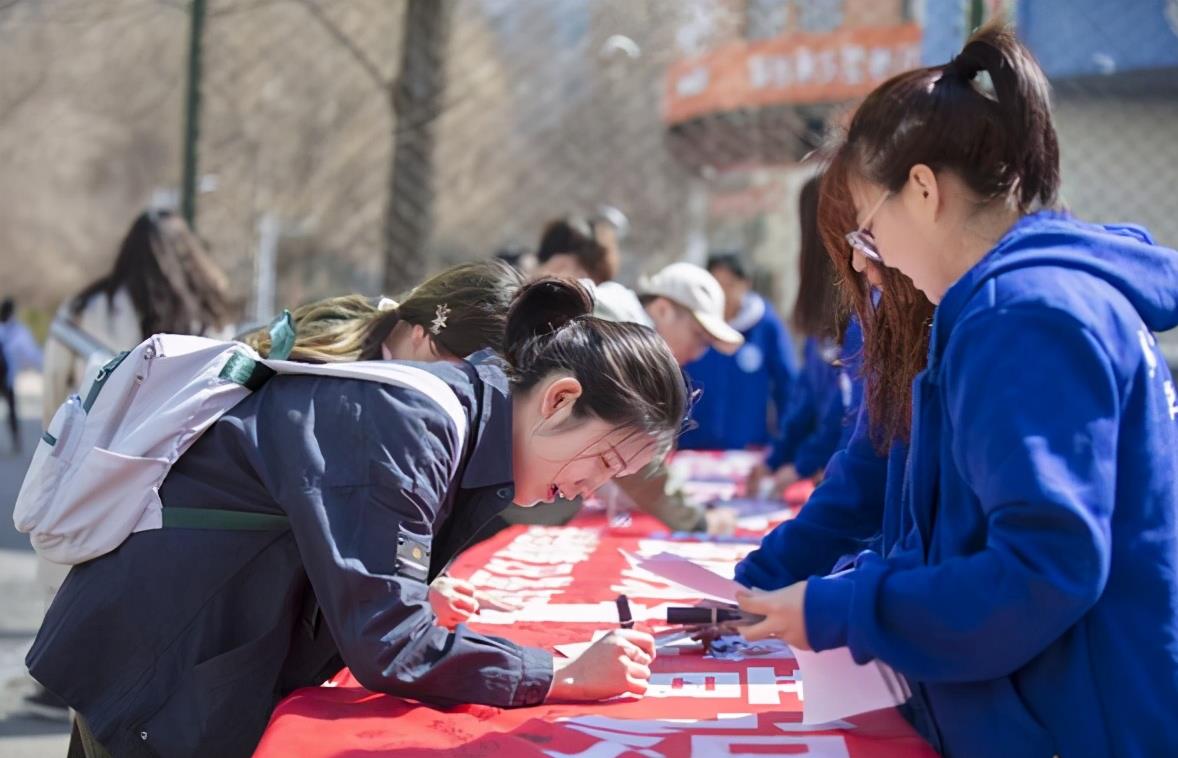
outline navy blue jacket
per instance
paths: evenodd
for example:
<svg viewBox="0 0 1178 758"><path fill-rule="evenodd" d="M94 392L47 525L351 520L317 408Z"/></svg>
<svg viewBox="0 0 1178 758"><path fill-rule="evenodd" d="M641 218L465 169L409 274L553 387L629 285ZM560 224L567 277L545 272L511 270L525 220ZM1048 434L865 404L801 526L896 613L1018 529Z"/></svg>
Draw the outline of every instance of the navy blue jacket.
<svg viewBox="0 0 1178 758"><path fill-rule="evenodd" d="M808 638L817 650L846 645L859 662L879 658L907 676L933 717L937 739L947 756L1152 756L1173 754L1178 731L1178 396L1151 332L1178 326L1178 253L1153 245L1145 231L1130 227L1099 227L1047 212L1026 217L946 293L935 314L928 367L914 382L913 432L900 510L902 542L885 558L865 553L848 575L810 579L804 603Z"/></svg>
<svg viewBox="0 0 1178 758"><path fill-rule="evenodd" d="M424 582L440 573L478 530L512 501L511 404L503 371L492 363L455 365L419 364L452 386L471 419L466 452L457 449L452 421L431 401L415 390L356 380L307 376L277 376L217 421L176 464L160 491L164 507L218 508L286 515L291 529L279 533L170 528L133 534L114 552L73 569L51 607L26 661L34 677L84 716L100 742L114 755L247 756L254 750L277 700L299 686L317 685L345 663L366 688L439 705L466 703L521 707L542 702L551 687L552 663L549 653L474 633L461 624L454 633L435 625ZM431 551L427 578L397 564L399 539L418 540ZM453 485L448 475L455 456L463 456Z"/></svg>
<svg viewBox="0 0 1178 758"><path fill-rule="evenodd" d="M794 349L788 330L772 307L759 295L750 292L745 305L731 323L745 337L745 343L735 355L725 355L711 348L700 358L684 366L684 370L701 393L692 409L691 418L699 425L680 436L679 449L716 450L736 450L767 445L771 439L771 427L778 430L791 402L796 372Z"/></svg>
<svg viewBox="0 0 1178 758"><path fill-rule="evenodd" d="M862 383L859 370L863 341L861 329L856 319L851 319L841 345L827 344L809 336L804 343L804 360L802 376L796 383L788 414L766 460L769 468L775 470L791 462L803 479L822 472L836 451L848 444L862 394Z"/></svg>

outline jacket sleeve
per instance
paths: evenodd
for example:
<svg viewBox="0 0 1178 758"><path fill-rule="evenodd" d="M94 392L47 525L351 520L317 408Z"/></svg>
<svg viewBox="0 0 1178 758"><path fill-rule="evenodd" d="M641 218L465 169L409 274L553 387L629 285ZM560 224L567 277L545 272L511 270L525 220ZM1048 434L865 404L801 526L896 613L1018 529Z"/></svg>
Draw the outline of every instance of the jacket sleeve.
<svg viewBox="0 0 1178 758"><path fill-rule="evenodd" d="M278 377L271 382L288 382L284 391L270 393L258 410L259 443L272 440L263 453L266 485L287 513L302 560L327 624L346 664L367 689L441 705L476 703L503 707L534 705L546 699L553 677L551 655L541 650L521 647L507 640L476 634L461 624L453 633L435 624L423 575L398 560L401 539L428 547L449 483L457 436L447 416L419 393L369 382L301 377Z"/></svg>
<svg viewBox="0 0 1178 758"><path fill-rule="evenodd" d="M849 445L834 455L826 471L825 477L796 517L779 525L764 538L760 546L736 566L735 579L743 585L769 590L781 588L810 577L828 573L840 557L860 552L879 532L882 524L887 474L887 459L876 452L870 440L865 410L860 410Z"/></svg>
<svg viewBox="0 0 1178 758"><path fill-rule="evenodd" d="M850 436L850 429L862 395L862 386L858 378L859 368L858 360L862 347L862 336L857 321L852 320L847 328L840 350L839 365L831 367L829 377L834 384L826 395L826 402L818 411L816 428L797 448L794 458L794 465L800 477L807 478L820 473L826 466L835 452L848 444Z"/></svg>
<svg viewBox="0 0 1178 758"><path fill-rule="evenodd" d="M803 377L792 382L787 412L782 416L778 434L772 444L770 452L766 460L766 465L773 470L793 461L800 443L814 430L818 414L815 405L817 400L813 395L811 383ZM812 350L808 344L806 352L806 361L820 359L819 351ZM807 367L805 371L809 372L811 368Z"/></svg>
<svg viewBox="0 0 1178 758"><path fill-rule="evenodd" d="M777 422L775 427L778 431L784 428L786 419L790 411L790 402L797 376L796 359L792 339L786 326L770 308L768 315L772 329L770 342L772 349L772 354L768 356L768 366L771 382L771 390Z"/></svg>
<svg viewBox="0 0 1178 758"><path fill-rule="evenodd" d="M942 374L946 416L952 420L951 461L973 493L968 502L939 502L939 525L949 524L958 509L980 508L986 519L984 544L931 565L908 568L873 556L844 577L815 580L808 585L805 601L807 635L816 650L848 645L857 661L879 658L905 674L922 681L972 681L1006 676L1026 663L1082 617L1098 599L1107 581L1110 559L1110 526L1115 494L1119 391L1108 357L1094 336L1071 316L1055 311L1009 309L958 325L947 351ZM937 450L912 450L911 455L936 456Z"/></svg>

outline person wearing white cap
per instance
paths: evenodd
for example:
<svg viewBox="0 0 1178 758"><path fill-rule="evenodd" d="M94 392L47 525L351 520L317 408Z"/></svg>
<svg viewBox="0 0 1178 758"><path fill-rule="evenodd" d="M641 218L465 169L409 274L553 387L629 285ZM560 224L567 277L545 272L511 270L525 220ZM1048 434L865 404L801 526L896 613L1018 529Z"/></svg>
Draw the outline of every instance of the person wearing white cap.
<svg viewBox="0 0 1178 758"><path fill-rule="evenodd" d="M725 296L719 282L704 268L691 263L677 262L667 266L653 275L640 280L637 293L615 282L607 282L596 286L594 293L596 301L595 315L613 320L643 323L655 329L669 345L676 360L682 365L698 358L711 346L726 354L735 353L744 342L743 335L724 320Z"/></svg>

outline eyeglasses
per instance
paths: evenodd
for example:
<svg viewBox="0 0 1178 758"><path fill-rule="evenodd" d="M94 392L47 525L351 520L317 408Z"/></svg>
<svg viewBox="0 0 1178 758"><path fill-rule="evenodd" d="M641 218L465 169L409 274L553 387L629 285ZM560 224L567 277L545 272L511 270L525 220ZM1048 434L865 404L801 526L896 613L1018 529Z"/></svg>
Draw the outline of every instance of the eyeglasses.
<svg viewBox="0 0 1178 758"><path fill-rule="evenodd" d="M872 234L867 228L876 214L891 194L891 191L885 191L857 230L851 231L844 236L851 248L858 251L867 259L882 264L883 260L879 252Z"/></svg>

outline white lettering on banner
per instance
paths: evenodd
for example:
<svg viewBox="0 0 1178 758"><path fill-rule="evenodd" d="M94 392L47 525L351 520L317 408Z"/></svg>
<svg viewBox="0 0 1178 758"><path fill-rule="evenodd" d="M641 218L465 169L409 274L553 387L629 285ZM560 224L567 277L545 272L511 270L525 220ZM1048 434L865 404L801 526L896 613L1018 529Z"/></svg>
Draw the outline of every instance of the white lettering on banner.
<svg viewBox="0 0 1178 758"><path fill-rule="evenodd" d="M538 579L546 577L566 576L572 573L574 567L573 563L567 563L551 565L541 565L522 563L517 561L503 560L493 556L485 566L486 570L499 575L525 577Z"/></svg>
<svg viewBox="0 0 1178 758"><path fill-rule="evenodd" d="M532 548L511 545L495 553L493 557L525 562L536 565L557 564L582 561L590 557L592 551L571 550L564 548L557 549L547 548L540 550Z"/></svg>
<svg viewBox="0 0 1178 758"><path fill-rule="evenodd" d="M647 750L634 751L629 745L609 742L599 742L579 753L568 753L552 750L545 750L544 754L553 758L617 758L627 753L636 752L648 758L665 758L663 754Z"/></svg>
<svg viewBox="0 0 1178 758"><path fill-rule="evenodd" d="M786 692L793 694L799 700L803 700L803 686L799 672L796 668L792 675L778 675L773 667L750 667L747 671L749 691L748 702L755 705L779 705L781 701L780 694Z"/></svg>
<svg viewBox="0 0 1178 758"><path fill-rule="evenodd" d="M837 78L839 73L838 58L836 51L832 49L820 51L817 57L817 62L818 80L820 84L828 84L832 82Z"/></svg>
<svg viewBox="0 0 1178 758"><path fill-rule="evenodd" d="M638 542L636 554L642 557L654 557L666 552L697 562L713 561L719 563L734 563L742 559L758 546L753 543L725 543L691 542L651 539L643 539Z"/></svg>
<svg viewBox="0 0 1178 758"><path fill-rule="evenodd" d="M691 757L716 758L743 756L755 752L746 748L774 746L781 748L781 752L766 752L762 749L756 749L755 754L759 756L811 756L815 758L850 758L844 738L837 735L821 735L795 736L782 735L766 736L712 735L691 735ZM796 747L805 747L805 752L799 752Z"/></svg>
<svg viewBox="0 0 1178 758"><path fill-rule="evenodd" d="M656 673L651 675L646 697L660 698L683 697L706 698L741 698L741 678L739 672L721 672L690 672Z"/></svg>
<svg viewBox="0 0 1178 758"><path fill-rule="evenodd" d="M570 723L569 727L580 732L604 741L613 742L637 748L651 748L658 744L665 737L627 733L621 733Z"/></svg>
<svg viewBox="0 0 1178 758"><path fill-rule="evenodd" d="M569 586L574 581L572 576L536 578L505 577L492 574L484 569L477 569L468 580L477 586L489 589L508 590L508 591L557 589Z"/></svg>
<svg viewBox="0 0 1178 758"><path fill-rule="evenodd" d="M871 49L868 55L868 61L867 65L869 77L873 80L881 80L887 78L891 73L893 69L893 54L891 49L875 47Z"/></svg>
<svg viewBox="0 0 1178 758"><path fill-rule="evenodd" d="M864 72L862 67L866 57L866 51L862 46L854 44L848 44L841 47L841 65L844 79L847 84L857 85L864 81Z"/></svg>
<svg viewBox="0 0 1178 758"><path fill-rule="evenodd" d="M692 97L705 91L710 83L710 69L706 66L697 66L686 72L676 80L676 89L679 97Z"/></svg>
<svg viewBox="0 0 1178 758"><path fill-rule="evenodd" d="M610 600L597 603L583 603L529 605L519 610L511 611L498 611L486 610L480 611L478 622L486 624L510 625L519 622L590 623L601 625L616 625L618 621L616 604ZM642 605L631 604L636 618L646 611Z"/></svg>
<svg viewBox="0 0 1178 758"><path fill-rule="evenodd" d="M596 716L580 716L559 720L563 724L583 734L603 741L575 754L545 751L554 758L599 758L603 756L620 756L630 751L652 758L665 756L654 749L664 738L685 732L706 732L691 735L691 757L710 758L714 755L746 755L752 752L741 747L789 746L793 749L783 753L767 753L762 750L755 750L756 755L809 755L818 758L849 758L844 739L831 735L715 735L706 733L720 730L754 732L760 727L755 714L729 714L719 713L714 720L670 719L646 720L630 720ZM815 731L825 728L854 728L850 723L838 722L829 725L807 726L793 723L772 725L782 732ZM715 752L718 747L724 752Z"/></svg>
<svg viewBox="0 0 1178 758"><path fill-rule="evenodd" d="M794 69L797 83L801 85L805 85L810 83L814 79L816 67L815 59L809 48L802 46L797 49L795 53L795 65Z"/></svg>

